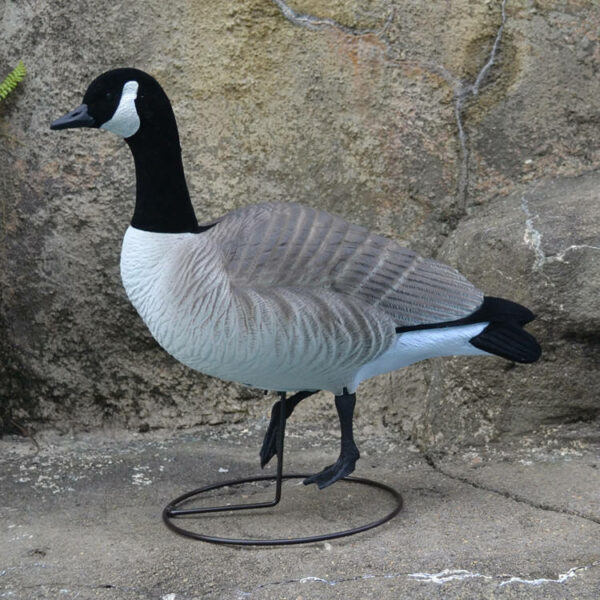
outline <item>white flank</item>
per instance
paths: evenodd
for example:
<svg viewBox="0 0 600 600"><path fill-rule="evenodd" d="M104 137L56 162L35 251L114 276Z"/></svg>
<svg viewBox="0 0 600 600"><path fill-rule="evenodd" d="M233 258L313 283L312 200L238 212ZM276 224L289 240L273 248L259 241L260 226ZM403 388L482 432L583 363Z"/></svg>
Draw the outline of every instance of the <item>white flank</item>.
<svg viewBox="0 0 600 600"><path fill-rule="evenodd" d="M110 120L99 127L101 128L110 131L124 138L130 137L136 133L140 126L140 119L136 109L135 102L139 85L137 81L132 80L125 83L119 104L114 114Z"/></svg>

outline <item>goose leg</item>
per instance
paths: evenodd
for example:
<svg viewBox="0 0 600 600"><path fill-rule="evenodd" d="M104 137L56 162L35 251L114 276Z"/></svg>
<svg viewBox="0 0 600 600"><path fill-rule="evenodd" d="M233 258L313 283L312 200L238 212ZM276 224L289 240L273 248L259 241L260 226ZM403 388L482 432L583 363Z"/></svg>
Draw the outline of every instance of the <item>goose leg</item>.
<svg viewBox="0 0 600 600"><path fill-rule="evenodd" d="M281 407L281 401L277 400L272 408L270 422L267 429L260 452L261 468L265 466L276 453L276 447L277 433L279 430L279 418ZM316 391L301 391L286 399L285 406L285 419L289 418L295 408L300 401L318 392Z"/></svg>
<svg viewBox="0 0 600 600"><path fill-rule="evenodd" d="M341 430L341 451L338 460L333 464L327 467L320 472L303 480L304 484L316 483L320 490L334 483L338 480L350 474L354 471L356 462L359 458L360 454L353 438L353 417L356 398L355 394L349 394L345 389L343 395L335 397L335 402L340 422Z"/></svg>

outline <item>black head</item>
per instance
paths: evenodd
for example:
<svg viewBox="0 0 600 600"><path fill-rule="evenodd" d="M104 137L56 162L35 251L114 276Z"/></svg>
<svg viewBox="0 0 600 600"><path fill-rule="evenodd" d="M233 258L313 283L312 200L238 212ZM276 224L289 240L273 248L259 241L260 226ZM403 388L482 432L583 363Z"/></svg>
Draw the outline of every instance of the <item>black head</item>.
<svg viewBox="0 0 600 600"><path fill-rule="evenodd" d="M132 151L136 169L136 205L131 223L136 229L166 233L199 232L199 228L190 199L185 179L178 133L174 114L167 96L155 79L142 71L130 68L123 68L109 71L101 75L90 84L79 107L53 122L50 129L85 127L106 129L123 137Z"/></svg>
<svg viewBox="0 0 600 600"><path fill-rule="evenodd" d="M166 95L156 80L146 73L137 69L129 68L120 68L103 73L90 84L83 98L83 104L52 123L50 129L61 129L81 127L102 128L113 132L124 138L129 138L136 134L146 123L162 113L172 114L170 103Z"/></svg>

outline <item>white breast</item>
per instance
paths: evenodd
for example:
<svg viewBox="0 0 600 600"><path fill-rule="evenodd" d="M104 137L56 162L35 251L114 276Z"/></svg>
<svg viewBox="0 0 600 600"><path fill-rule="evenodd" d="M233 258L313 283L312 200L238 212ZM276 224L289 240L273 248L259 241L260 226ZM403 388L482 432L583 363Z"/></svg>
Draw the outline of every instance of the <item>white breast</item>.
<svg viewBox="0 0 600 600"><path fill-rule="evenodd" d="M224 335L227 330L227 322L221 319L223 312L227 310L227 288L224 276L215 266L218 262L217 251L212 244L201 245L194 233L170 234L149 232L129 227L124 237L121 255L121 276L127 295L157 341L171 354L186 365L202 370L205 363L211 363L210 356L216 353L217 336Z"/></svg>

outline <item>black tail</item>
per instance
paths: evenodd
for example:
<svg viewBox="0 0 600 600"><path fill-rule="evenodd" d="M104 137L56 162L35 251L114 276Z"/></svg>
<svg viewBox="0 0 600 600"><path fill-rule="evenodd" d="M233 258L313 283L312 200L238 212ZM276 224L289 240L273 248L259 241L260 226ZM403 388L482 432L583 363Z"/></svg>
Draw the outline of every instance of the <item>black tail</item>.
<svg viewBox="0 0 600 600"><path fill-rule="evenodd" d="M534 337L515 323L492 322L478 335L468 341L473 345L482 350L496 355L509 360L521 363L529 363L537 361L541 354L541 348Z"/></svg>
<svg viewBox="0 0 600 600"><path fill-rule="evenodd" d="M474 347L512 361L523 363L529 363L537 361L541 354L541 349L535 338L521 327L536 317L530 310L514 302L494 297L485 297L482 306L474 313L468 317L470 322L476 322L489 321L489 325L479 334L469 341Z"/></svg>
<svg viewBox="0 0 600 600"><path fill-rule="evenodd" d="M535 315L527 308L517 303L504 299L486 296L480 308L468 316L454 321L397 327L395 332L400 333L417 330L434 329L489 322L489 324L481 333L469 340L472 345L482 350L509 360L522 363L528 363L537 361L541 354L541 349L535 338L521 327L535 319Z"/></svg>
<svg viewBox="0 0 600 600"><path fill-rule="evenodd" d="M530 322L535 319L535 315L527 308L515 302L495 297L485 296L482 304L480 308L464 320L471 323L488 321L493 322L513 322L522 326Z"/></svg>

